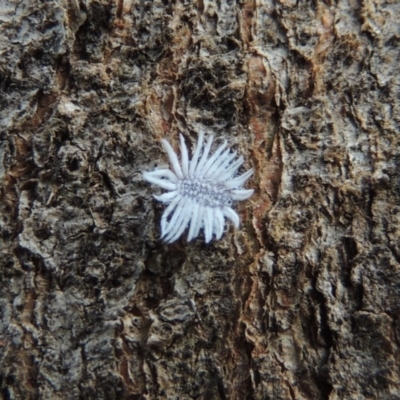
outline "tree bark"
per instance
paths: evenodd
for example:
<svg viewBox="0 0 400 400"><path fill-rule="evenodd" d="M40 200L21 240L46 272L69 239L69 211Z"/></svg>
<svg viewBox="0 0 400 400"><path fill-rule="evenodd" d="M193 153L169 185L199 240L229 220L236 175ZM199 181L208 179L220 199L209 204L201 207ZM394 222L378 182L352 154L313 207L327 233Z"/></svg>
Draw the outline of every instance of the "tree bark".
<svg viewBox="0 0 400 400"><path fill-rule="evenodd" d="M0 387L2 399L391 399L400 399L400 246L400 146L399 1L263 0L176 1L102 0L1 0L0 7ZM246 186L257 190L250 200L236 205L243 224L237 231L230 225L222 239L206 246L203 236L189 244L184 237L170 246L159 240L162 206L152 198L153 188L141 179L141 172L169 162L159 142L166 137L176 149L180 131L193 146L201 129L227 142L245 158L245 169L253 167L256 173Z"/></svg>

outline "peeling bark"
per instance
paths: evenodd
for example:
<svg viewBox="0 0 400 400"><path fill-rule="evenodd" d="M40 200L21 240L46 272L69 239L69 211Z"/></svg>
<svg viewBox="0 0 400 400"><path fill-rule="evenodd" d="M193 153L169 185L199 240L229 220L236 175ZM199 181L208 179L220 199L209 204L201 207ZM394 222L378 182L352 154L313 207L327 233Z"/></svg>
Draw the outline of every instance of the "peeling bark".
<svg viewBox="0 0 400 400"><path fill-rule="evenodd" d="M400 153L399 2L314 0L175 1L100 0L0 1L0 392L3 399L400 399L400 283ZM141 172L168 162L158 140L165 137L177 148L179 131L193 145L200 129L225 139L246 158L245 168L256 169L249 185L257 190L250 200L237 205L243 225L236 232L231 226L221 240L206 246L201 238L189 244L184 238L169 246L159 240L162 206L152 199L152 189L141 177Z"/></svg>

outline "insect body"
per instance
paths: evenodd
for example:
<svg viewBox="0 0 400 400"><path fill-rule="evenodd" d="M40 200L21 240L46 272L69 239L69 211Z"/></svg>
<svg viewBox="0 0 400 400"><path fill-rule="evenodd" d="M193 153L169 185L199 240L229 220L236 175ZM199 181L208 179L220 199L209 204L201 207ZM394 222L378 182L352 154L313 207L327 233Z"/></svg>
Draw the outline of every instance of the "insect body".
<svg viewBox="0 0 400 400"><path fill-rule="evenodd" d="M226 217L232 221L235 227L239 227L239 217L232 207L232 201L248 199L253 193L253 189L243 189L242 187L246 181L253 173L252 169L239 176L236 176L238 170L244 161L242 156L236 159L236 152L232 152L228 149L226 140L213 154L209 156L213 139L211 135L204 145L204 135L201 131L192 159L189 160L188 151L182 135L180 135L181 161L179 163L178 157L167 140L163 139L162 144L169 157L173 169L157 169L151 172L143 172L143 178L147 181L169 191L161 195L153 196L158 200L168 205L163 214L161 221L162 238L167 242L171 243L179 238L189 225L188 242L198 236L201 229L203 228L207 244L212 240L213 234L218 240L222 237Z"/></svg>

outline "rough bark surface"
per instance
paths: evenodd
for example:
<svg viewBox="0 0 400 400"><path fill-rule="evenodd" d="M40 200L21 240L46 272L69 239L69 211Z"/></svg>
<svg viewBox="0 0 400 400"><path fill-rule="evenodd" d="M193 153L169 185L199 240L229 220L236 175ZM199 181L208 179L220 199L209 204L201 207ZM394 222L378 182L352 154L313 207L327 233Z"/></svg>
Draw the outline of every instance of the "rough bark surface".
<svg viewBox="0 0 400 400"><path fill-rule="evenodd" d="M345 0L140 1L136 0L0 0L0 392L3 399L400 399L400 173L400 146L399 1ZM165 137L176 147L179 131L193 145L200 129L226 139L246 158L246 168L256 168L249 185L257 190L250 200L237 206L243 223L237 232L230 226L222 240L206 246L202 238L188 244L184 238L169 246L159 241L159 222L163 207L152 199L153 188L142 180L140 172L168 162L158 140Z"/></svg>

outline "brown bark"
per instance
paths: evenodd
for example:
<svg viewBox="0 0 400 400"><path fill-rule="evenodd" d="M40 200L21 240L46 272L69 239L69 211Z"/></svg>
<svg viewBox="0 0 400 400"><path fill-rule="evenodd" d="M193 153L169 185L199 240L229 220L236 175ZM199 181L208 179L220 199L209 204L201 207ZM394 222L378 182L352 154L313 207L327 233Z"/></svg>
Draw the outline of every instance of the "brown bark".
<svg viewBox="0 0 400 400"><path fill-rule="evenodd" d="M319 0L167 1L112 0L6 1L0 1L0 390L5 399L400 399L400 258L399 27L400 2ZM239 231L230 227L221 240L205 246L203 239L166 245L159 240L159 222L163 207L152 199L153 188L141 179L141 172L168 161L158 140L165 137L176 147L179 131L193 144L200 129L224 138L246 158L246 168L255 167L255 174L247 186L257 189L252 199L237 206L243 223Z"/></svg>

